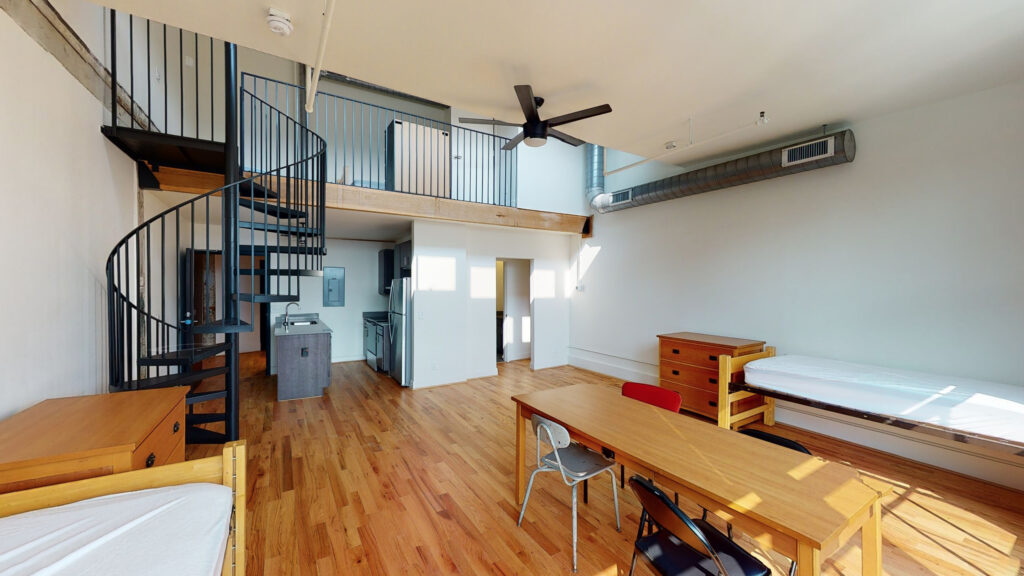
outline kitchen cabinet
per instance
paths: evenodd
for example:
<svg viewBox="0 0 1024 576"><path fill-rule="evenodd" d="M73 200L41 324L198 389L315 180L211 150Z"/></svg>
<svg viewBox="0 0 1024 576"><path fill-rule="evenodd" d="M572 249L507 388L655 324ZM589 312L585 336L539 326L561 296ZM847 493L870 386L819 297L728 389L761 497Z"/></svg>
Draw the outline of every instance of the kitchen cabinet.
<svg viewBox="0 0 1024 576"><path fill-rule="evenodd" d="M406 241L395 246L394 263L394 267L393 278L411 277L412 255L412 241Z"/></svg>
<svg viewBox="0 0 1024 576"><path fill-rule="evenodd" d="M331 329L319 322L315 324L289 326L287 330L283 327L275 329L278 364L277 397L279 401L320 396L330 383L331 363Z"/></svg>
<svg viewBox="0 0 1024 576"><path fill-rule="evenodd" d="M381 296L389 294L391 286L391 282L394 277L397 270L395 254L395 251L391 249L383 249L378 252L378 292Z"/></svg>

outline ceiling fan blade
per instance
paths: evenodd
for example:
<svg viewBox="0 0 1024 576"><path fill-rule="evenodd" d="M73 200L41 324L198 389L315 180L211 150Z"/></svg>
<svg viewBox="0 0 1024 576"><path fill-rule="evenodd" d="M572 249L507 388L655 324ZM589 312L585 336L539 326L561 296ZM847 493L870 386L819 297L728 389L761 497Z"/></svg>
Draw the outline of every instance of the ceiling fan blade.
<svg viewBox="0 0 1024 576"><path fill-rule="evenodd" d="M548 126L557 126L599 115L610 113L613 109L607 104L598 106L551 118L547 120Z"/></svg>
<svg viewBox="0 0 1024 576"><path fill-rule="evenodd" d="M579 146L585 143L584 141L565 133L558 130L549 128L548 133L549 136L553 137L573 146Z"/></svg>
<svg viewBox="0 0 1024 576"><path fill-rule="evenodd" d="M502 146L502 150L509 151L515 148L518 144L524 140L525 136L525 132L521 132L510 140L506 144Z"/></svg>
<svg viewBox="0 0 1024 576"><path fill-rule="evenodd" d="M500 126L518 127L522 124L516 124L494 119L470 118L464 118L460 117L458 122L465 124L493 125Z"/></svg>
<svg viewBox="0 0 1024 576"><path fill-rule="evenodd" d="M540 121L538 112L531 85L515 85L514 87L522 109L524 116L528 123L536 123Z"/></svg>

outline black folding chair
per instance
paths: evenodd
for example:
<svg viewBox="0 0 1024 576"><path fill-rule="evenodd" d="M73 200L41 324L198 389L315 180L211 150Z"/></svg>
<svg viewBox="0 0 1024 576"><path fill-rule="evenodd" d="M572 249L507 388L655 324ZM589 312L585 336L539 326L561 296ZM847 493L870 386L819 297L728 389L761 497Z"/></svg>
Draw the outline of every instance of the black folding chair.
<svg viewBox="0 0 1024 576"><path fill-rule="evenodd" d="M628 483L637 496L643 508L629 574L633 575L638 557L643 558L646 564L662 576L770 576L770 569L704 520L690 518L678 508L666 494L647 480L639 476L633 476ZM644 535L645 524L649 533ZM653 525L657 530L649 530Z"/></svg>

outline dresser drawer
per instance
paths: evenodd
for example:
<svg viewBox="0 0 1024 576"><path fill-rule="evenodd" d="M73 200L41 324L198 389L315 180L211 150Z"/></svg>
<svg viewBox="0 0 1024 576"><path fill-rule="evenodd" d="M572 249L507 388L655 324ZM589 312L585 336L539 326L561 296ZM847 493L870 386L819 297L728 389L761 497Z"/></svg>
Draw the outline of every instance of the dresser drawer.
<svg viewBox="0 0 1024 576"><path fill-rule="evenodd" d="M660 364L660 377L663 381L667 380L683 385L699 389L718 392L718 374L717 370L711 370L674 362L662 361Z"/></svg>
<svg viewBox="0 0 1024 576"><path fill-rule="evenodd" d="M718 411L718 392L695 388L670 381L662 381L661 386L678 392L682 398L682 409L700 414L712 419L717 419ZM755 396L732 403L732 413L737 413L762 405L761 397Z"/></svg>
<svg viewBox="0 0 1024 576"><path fill-rule="evenodd" d="M662 387L678 392L682 398L682 409L703 415L713 419L717 418L717 400L718 396L716 392L696 388L670 381L663 381L661 384Z"/></svg>
<svg viewBox="0 0 1024 576"><path fill-rule="evenodd" d="M718 356L722 354L729 354L731 349L697 346L691 343L685 343L661 338L660 345L660 358L664 361L679 362L709 369L718 370Z"/></svg>
<svg viewBox="0 0 1024 576"><path fill-rule="evenodd" d="M183 440L185 433L185 402L184 397L179 404L167 414L132 454L132 469L139 469L159 465L184 461L184 445Z"/></svg>

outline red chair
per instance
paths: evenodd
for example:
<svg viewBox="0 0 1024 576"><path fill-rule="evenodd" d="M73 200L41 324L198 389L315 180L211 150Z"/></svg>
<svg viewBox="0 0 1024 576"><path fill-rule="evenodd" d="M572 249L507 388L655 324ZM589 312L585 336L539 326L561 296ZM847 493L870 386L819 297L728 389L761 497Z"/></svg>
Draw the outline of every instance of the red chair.
<svg viewBox="0 0 1024 576"><path fill-rule="evenodd" d="M680 411L682 399L679 393L659 386L633 382L625 382L622 387L622 395L631 398L674 412Z"/></svg>
<svg viewBox="0 0 1024 576"><path fill-rule="evenodd" d="M621 395L677 413L680 411L682 399L680 394L674 391L656 385L652 385L634 382L624 382ZM624 487L625 483L624 472L624 466L620 466L620 486Z"/></svg>

